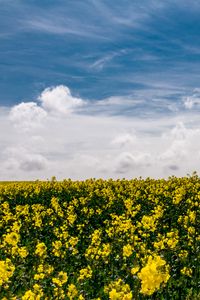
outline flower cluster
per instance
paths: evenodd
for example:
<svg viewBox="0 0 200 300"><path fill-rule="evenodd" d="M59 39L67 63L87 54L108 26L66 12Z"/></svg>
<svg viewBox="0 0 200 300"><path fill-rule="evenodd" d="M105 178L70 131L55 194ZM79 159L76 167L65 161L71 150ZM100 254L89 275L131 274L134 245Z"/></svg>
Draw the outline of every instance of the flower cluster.
<svg viewBox="0 0 200 300"><path fill-rule="evenodd" d="M169 279L170 278L169 271L169 266L166 266L166 263L164 259L163 259L159 256L154 256L153 258L151 255L148 259L147 264L141 270L139 274L138 272L138 276L141 281L142 286L141 287L141 291L143 294L152 295L155 291L159 289L162 283L166 283Z"/></svg>

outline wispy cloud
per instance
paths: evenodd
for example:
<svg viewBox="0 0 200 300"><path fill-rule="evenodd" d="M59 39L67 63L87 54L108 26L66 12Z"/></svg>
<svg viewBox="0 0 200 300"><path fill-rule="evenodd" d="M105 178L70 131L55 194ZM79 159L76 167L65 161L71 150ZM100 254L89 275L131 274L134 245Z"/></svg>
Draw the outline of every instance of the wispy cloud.
<svg viewBox="0 0 200 300"><path fill-rule="evenodd" d="M115 51L107 54L102 57L97 59L95 62L90 65L90 68L93 69L100 71L116 57L122 56L126 55L129 51L128 49L120 49L122 50Z"/></svg>
<svg viewBox="0 0 200 300"><path fill-rule="evenodd" d="M24 30L33 30L46 33L61 35L69 35L82 37L89 38L102 39L106 39L106 37L99 34L97 30L94 26L80 24L79 21L75 21L71 19L67 18L63 18L59 16L55 17L57 16L51 15L53 16L42 17L38 18L36 17L31 20L26 20L23 24Z"/></svg>
<svg viewBox="0 0 200 300"><path fill-rule="evenodd" d="M112 60L116 55L114 52L113 54L105 55L105 56L101 58L96 60L90 67L91 69L102 70L106 64Z"/></svg>
<svg viewBox="0 0 200 300"><path fill-rule="evenodd" d="M125 6L124 4L122 11L121 6L118 1L115 2L115 6L114 6L110 3L105 3L105 1L101 1L91 0L91 2L97 11L107 22L113 25L122 26L126 26L134 28L137 28L145 26L144 22L148 17L149 19L149 14L145 11L140 9L140 6L136 4L134 6L132 2L127 1Z"/></svg>

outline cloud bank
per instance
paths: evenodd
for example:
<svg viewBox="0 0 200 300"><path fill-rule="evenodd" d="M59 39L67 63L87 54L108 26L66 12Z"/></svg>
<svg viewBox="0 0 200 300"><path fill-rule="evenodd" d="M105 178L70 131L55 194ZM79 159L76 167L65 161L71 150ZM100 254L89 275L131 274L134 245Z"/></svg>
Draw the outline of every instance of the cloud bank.
<svg viewBox="0 0 200 300"><path fill-rule="evenodd" d="M142 103L133 97L114 97L97 101L91 101L74 96L67 86L61 85L47 88L34 100L20 103L6 109L1 106L0 111L0 123L2 130L0 137L0 161L2 170L0 180L23 180L46 179L55 176L59 179L70 178L79 180L92 177L99 178L130 178L142 176L147 177L167 177L171 175L184 176L200 169L200 128L198 112L194 112L193 106L185 104L186 99L182 99L182 107L170 114L163 116L156 112L143 118L137 115L137 108ZM118 113L124 109L132 113L126 115ZM162 98L158 104L162 104Z"/></svg>

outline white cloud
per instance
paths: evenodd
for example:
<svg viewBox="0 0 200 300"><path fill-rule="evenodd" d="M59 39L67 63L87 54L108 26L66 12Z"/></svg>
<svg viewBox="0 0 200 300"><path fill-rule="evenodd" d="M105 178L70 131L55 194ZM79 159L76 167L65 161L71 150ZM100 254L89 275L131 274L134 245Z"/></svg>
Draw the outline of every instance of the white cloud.
<svg viewBox="0 0 200 300"><path fill-rule="evenodd" d="M34 13L29 14L29 18L24 17L21 22L21 26L24 30L28 31L32 30L50 34L72 36L89 39L98 39L103 40L107 38L101 27L93 23L93 18L91 19L90 15L86 14L88 18L88 22L82 22L81 18L77 18L77 16L70 13L70 8L69 4L67 8L68 14L64 13L65 10L56 9L50 10L45 10L42 12L38 12L38 10ZM77 7L80 11L80 7L83 6L83 12L84 10L84 2L81 1Z"/></svg>
<svg viewBox="0 0 200 300"><path fill-rule="evenodd" d="M187 129L182 121L178 121L173 128L169 131L165 132L162 134L162 138L169 141L179 140L183 140L186 139L187 135L188 135L189 129Z"/></svg>
<svg viewBox="0 0 200 300"><path fill-rule="evenodd" d="M7 170L10 170L15 172L22 171L29 172L38 171L42 171L46 169L47 165L47 160L42 154L36 153L25 147L21 146L12 146L14 147L7 148L5 149L4 154L4 158L5 160L4 165Z"/></svg>
<svg viewBox="0 0 200 300"><path fill-rule="evenodd" d="M17 127L20 127L20 129L26 130L30 129L39 125L41 125L41 123L47 115L47 114L44 109L40 107L34 102L23 102L19 104L14 106L11 110L9 116L9 118L13 124Z"/></svg>
<svg viewBox="0 0 200 300"><path fill-rule="evenodd" d="M192 109L195 105L195 107L200 105L200 89L198 88L197 88L193 90L193 94L191 96L183 97L183 102L186 109Z"/></svg>
<svg viewBox="0 0 200 300"><path fill-rule="evenodd" d="M99 101L96 102L98 103L94 103L98 106L113 106L111 107L118 106L122 106L135 105L141 103L141 100L139 100L124 96L124 97L117 96L113 96Z"/></svg>
<svg viewBox="0 0 200 300"><path fill-rule="evenodd" d="M135 154L128 152L121 152L117 158L116 157L114 168L115 173L125 173L123 174L130 173L135 173L136 169L141 171L141 167L144 167L150 165L151 161L151 155L147 153L139 153Z"/></svg>
<svg viewBox="0 0 200 300"><path fill-rule="evenodd" d="M52 87L45 89L38 98L39 103L35 102L22 102L12 107L9 113L9 119L15 127L23 131L29 131L33 129L37 129L37 127L41 127L51 114L58 117L68 115L75 112L81 107L87 103L79 98L72 96L70 91L68 87L61 85L60 86Z"/></svg>
<svg viewBox="0 0 200 300"><path fill-rule="evenodd" d="M45 169L47 164L47 160L42 155L38 154L32 154L34 155L29 155L25 156L23 160L22 160L20 164L20 168L24 171L29 171L27 172L34 171L43 170Z"/></svg>
<svg viewBox="0 0 200 300"><path fill-rule="evenodd" d="M186 127L183 122L178 122L172 130L162 135L162 144L166 145L165 149L158 157L158 161L163 167L166 172L166 169L176 171L180 174L184 175L198 169L199 157L198 152L199 154L200 140L200 130L198 122L195 127Z"/></svg>
<svg viewBox="0 0 200 300"><path fill-rule="evenodd" d="M187 153L186 148L186 141L182 140L178 140L178 141L175 140L165 152L162 153L160 157L161 160L168 161L170 164L175 161L176 162L182 162L186 157Z"/></svg>
<svg viewBox="0 0 200 300"><path fill-rule="evenodd" d="M50 17L37 19L35 18L31 20L27 20L25 23L27 27L33 30L41 31L44 32L52 34L62 35L66 35L68 34L83 37L96 37L96 35L92 32L88 32L87 30L83 30L83 29L80 24L73 24L69 21L70 22L63 21L64 22L60 22L54 17L54 19L51 15ZM52 18L51 20L49 19Z"/></svg>
<svg viewBox="0 0 200 300"><path fill-rule="evenodd" d="M101 58L96 60L90 67L91 69L95 69L99 71L100 71L104 68L106 64L112 60L116 55L114 54L109 54L111 55L107 55Z"/></svg>
<svg viewBox="0 0 200 300"><path fill-rule="evenodd" d="M39 178L43 179L50 178L54 175L58 178L84 179L89 177L118 178L124 177L129 178L142 176L165 177L172 175L183 176L196 170L200 172L200 128L198 112L191 115L190 111L185 110L174 115L162 117L156 114L156 118L148 117L142 118L136 114L130 117L126 115L116 115L111 113L119 106L123 108L123 97L112 97L112 101L102 100L104 105L95 104L73 96L68 88L64 85L44 90L39 97L39 102L32 102L22 103L8 109L0 108L0 123L1 127L0 144L0 157L1 169L0 180L8 179L12 180L35 179ZM127 96L124 105L128 105L131 100ZM95 105L100 110L93 114Z"/></svg>
<svg viewBox="0 0 200 300"><path fill-rule="evenodd" d="M68 114L73 112L79 107L83 106L85 102L82 99L78 98L72 96L70 91L68 87L61 85L59 86L53 87L45 89L41 94L38 99L41 103L42 107L48 112L55 114L59 114L63 115Z"/></svg>
<svg viewBox="0 0 200 300"><path fill-rule="evenodd" d="M134 135L128 134L130 133L124 133L126 134L117 135L111 142L111 144L120 146L121 147L132 146L136 143L137 139L138 138Z"/></svg>
<svg viewBox="0 0 200 300"><path fill-rule="evenodd" d="M184 104L185 108L190 109L191 109L195 106L198 106L200 103L200 99L199 97L191 96L192 97L188 97L184 100Z"/></svg>
<svg viewBox="0 0 200 300"><path fill-rule="evenodd" d="M127 52L128 54L128 50L126 49L121 49L121 50L114 52L112 52L103 56L95 61L94 62L94 63L90 65L91 70L92 69L96 69L97 71L101 71L104 67L116 57L118 57L126 54Z"/></svg>
<svg viewBox="0 0 200 300"><path fill-rule="evenodd" d="M94 102L89 109L95 113L97 114L110 115L114 116L115 115L122 115L124 111L129 111L129 113L134 115L139 107L145 103L146 102L142 100L132 96L113 96L108 98L100 100Z"/></svg>

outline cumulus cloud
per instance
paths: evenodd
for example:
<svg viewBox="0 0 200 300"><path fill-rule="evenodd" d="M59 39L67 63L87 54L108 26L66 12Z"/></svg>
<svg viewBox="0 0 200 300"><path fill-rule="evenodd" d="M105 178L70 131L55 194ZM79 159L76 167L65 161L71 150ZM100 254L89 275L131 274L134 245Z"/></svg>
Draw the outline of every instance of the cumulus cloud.
<svg viewBox="0 0 200 300"><path fill-rule="evenodd" d="M33 102L23 102L11 108L9 116L9 118L13 124L21 129L26 130L39 126L47 115L46 111L42 108L37 105L37 103Z"/></svg>
<svg viewBox="0 0 200 300"><path fill-rule="evenodd" d="M74 97L71 93L69 88L65 86L62 85L58 86L45 89L38 98L38 99L41 103L41 105L45 110L46 111L51 113L56 114L66 115L73 112L77 109L85 104L85 103L86 102L79 98Z"/></svg>
<svg viewBox="0 0 200 300"><path fill-rule="evenodd" d="M15 127L23 131L29 131L42 125L44 125L44 121L48 119L51 116L55 116L59 117L71 114L76 112L81 107L87 102L79 98L73 97L68 87L61 85L59 86L47 88L41 93L36 101L26 102L22 102L19 104L13 106L10 110L9 115L9 119Z"/></svg>

